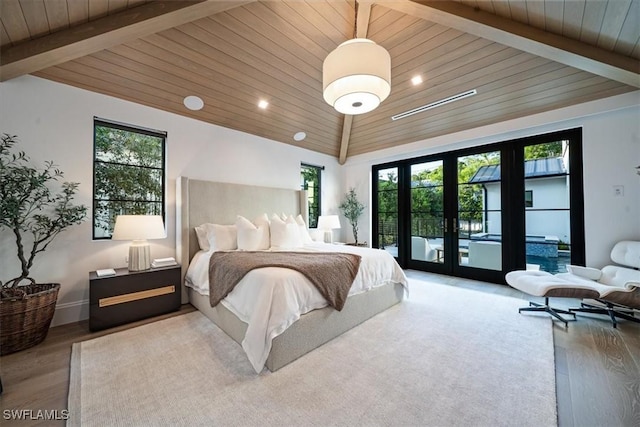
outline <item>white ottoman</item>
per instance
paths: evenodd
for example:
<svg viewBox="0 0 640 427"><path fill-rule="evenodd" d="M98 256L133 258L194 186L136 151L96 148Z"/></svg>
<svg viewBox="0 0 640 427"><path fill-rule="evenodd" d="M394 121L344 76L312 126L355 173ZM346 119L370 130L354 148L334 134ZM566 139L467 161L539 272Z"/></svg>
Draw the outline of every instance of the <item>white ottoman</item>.
<svg viewBox="0 0 640 427"><path fill-rule="evenodd" d="M551 307L549 305L549 297L582 298L597 298L601 295L595 287L585 283L573 283L543 271L520 270L509 272L505 277L507 283L514 288L531 295L545 298L545 303L541 304L533 302L529 302L529 306L520 308L518 312L527 311L537 311L546 312L561 321L568 327L568 320L564 318L561 314L565 314L573 316L572 320L577 320L574 312Z"/></svg>

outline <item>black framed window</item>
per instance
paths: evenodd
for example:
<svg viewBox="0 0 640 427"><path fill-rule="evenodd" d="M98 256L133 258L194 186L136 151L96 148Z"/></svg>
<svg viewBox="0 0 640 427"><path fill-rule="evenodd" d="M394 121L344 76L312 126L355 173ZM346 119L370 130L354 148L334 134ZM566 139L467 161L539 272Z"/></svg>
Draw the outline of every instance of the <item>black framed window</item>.
<svg viewBox="0 0 640 427"><path fill-rule="evenodd" d="M533 207L533 191L531 190L526 190L525 193L525 207Z"/></svg>
<svg viewBox="0 0 640 427"><path fill-rule="evenodd" d="M584 265L585 258L584 235L584 201L582 167L582 129L577 128L418 157L405 159L372 166L374 208L372 214L372 245L395 254L401 266L457 276L504 283L504 273L515 269L536 268L553 273L566 271L567 264ZM389 170L397 171L397 199L388 204L380 202L387 184L384 178ZM477 264L478 256L471 262L472 245L476 256L480 247L495 249L500 244L500 253L491 250L492 266ZM394 244L390 246L385 224L390 212L397 212ZM443 207L442 224L439 229L437 220L440 203Z"/></svg>
<svg viewBox="0 0 640 427"><path fill-rule="evenodd" d="M301 164L301 177L302 181L301 188L307 192L308 206L309 210L308 214L309 218L308 228L317 228L317 222L321 212L321 173L324 167L305 164Z"/></svg>
<svg viewBox="0 0 640 427"><path fill-rule="evenodd" d="M166 163L165 154L166 132L150 130L94 118L93 228L93 239L110 239L117 215L161 215L165 218L165 173Z"/></svg>

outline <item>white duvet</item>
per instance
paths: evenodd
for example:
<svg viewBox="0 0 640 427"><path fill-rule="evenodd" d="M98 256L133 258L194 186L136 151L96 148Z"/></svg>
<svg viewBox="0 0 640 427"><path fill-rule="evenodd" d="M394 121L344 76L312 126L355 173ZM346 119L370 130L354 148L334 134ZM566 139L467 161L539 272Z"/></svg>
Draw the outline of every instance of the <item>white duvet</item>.
<svg viewBox="0 0 640 427"><path fill-rule="evenodd" d="M312 310L328 306L327 302L304 275L294 270L274 267L253 270L247 274L221 303L241 320L248 324L242 346L256 372L261 372L271 349L272 340L284 331L304 314ZM312 243L295 251L315 252L328 251L358 254L362 257L360 268L349 293L350 296L393 282L401 284L407 289L408 284L405 274L392 256L387 251L368 248L320 243ZM203 295L209 295L208 269L211 252L200 251L194 257L189 267L186 277L186 285L191 287Z"/></svg>

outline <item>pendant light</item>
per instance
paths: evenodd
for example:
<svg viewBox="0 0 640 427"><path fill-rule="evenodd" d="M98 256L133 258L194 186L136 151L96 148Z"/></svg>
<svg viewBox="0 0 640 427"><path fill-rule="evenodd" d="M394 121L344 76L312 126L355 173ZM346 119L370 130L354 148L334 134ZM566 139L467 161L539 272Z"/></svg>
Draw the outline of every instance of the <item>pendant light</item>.
<svg viewBox="0 0 640 427"><path fill-rule="evenodd" d="M391 87L391 62L389 53L382 47L367 38L356 38L357 32L357 1L356 3L356 26L354 30L354 38L342 43L325 58L323 65L323 96L326 102L331 105L340 113L352 115L363 114L373 110L389 96Z"/></svg>

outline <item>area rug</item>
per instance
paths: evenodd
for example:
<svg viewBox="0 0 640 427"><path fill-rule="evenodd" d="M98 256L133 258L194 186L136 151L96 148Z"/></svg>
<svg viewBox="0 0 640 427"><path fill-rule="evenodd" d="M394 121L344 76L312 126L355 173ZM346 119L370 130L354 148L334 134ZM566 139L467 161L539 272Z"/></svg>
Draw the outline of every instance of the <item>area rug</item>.
<svg viewBox="0 0 640 427"><path fill-rule="evenodd" d="M557 425L553 342L551 320L545 316L518 315L523 300L412 280L409 298L275 372L255 373L240 347L198 311L73 345L69 396L70 426L229 426L360 426L548 426Z"/></svg>

